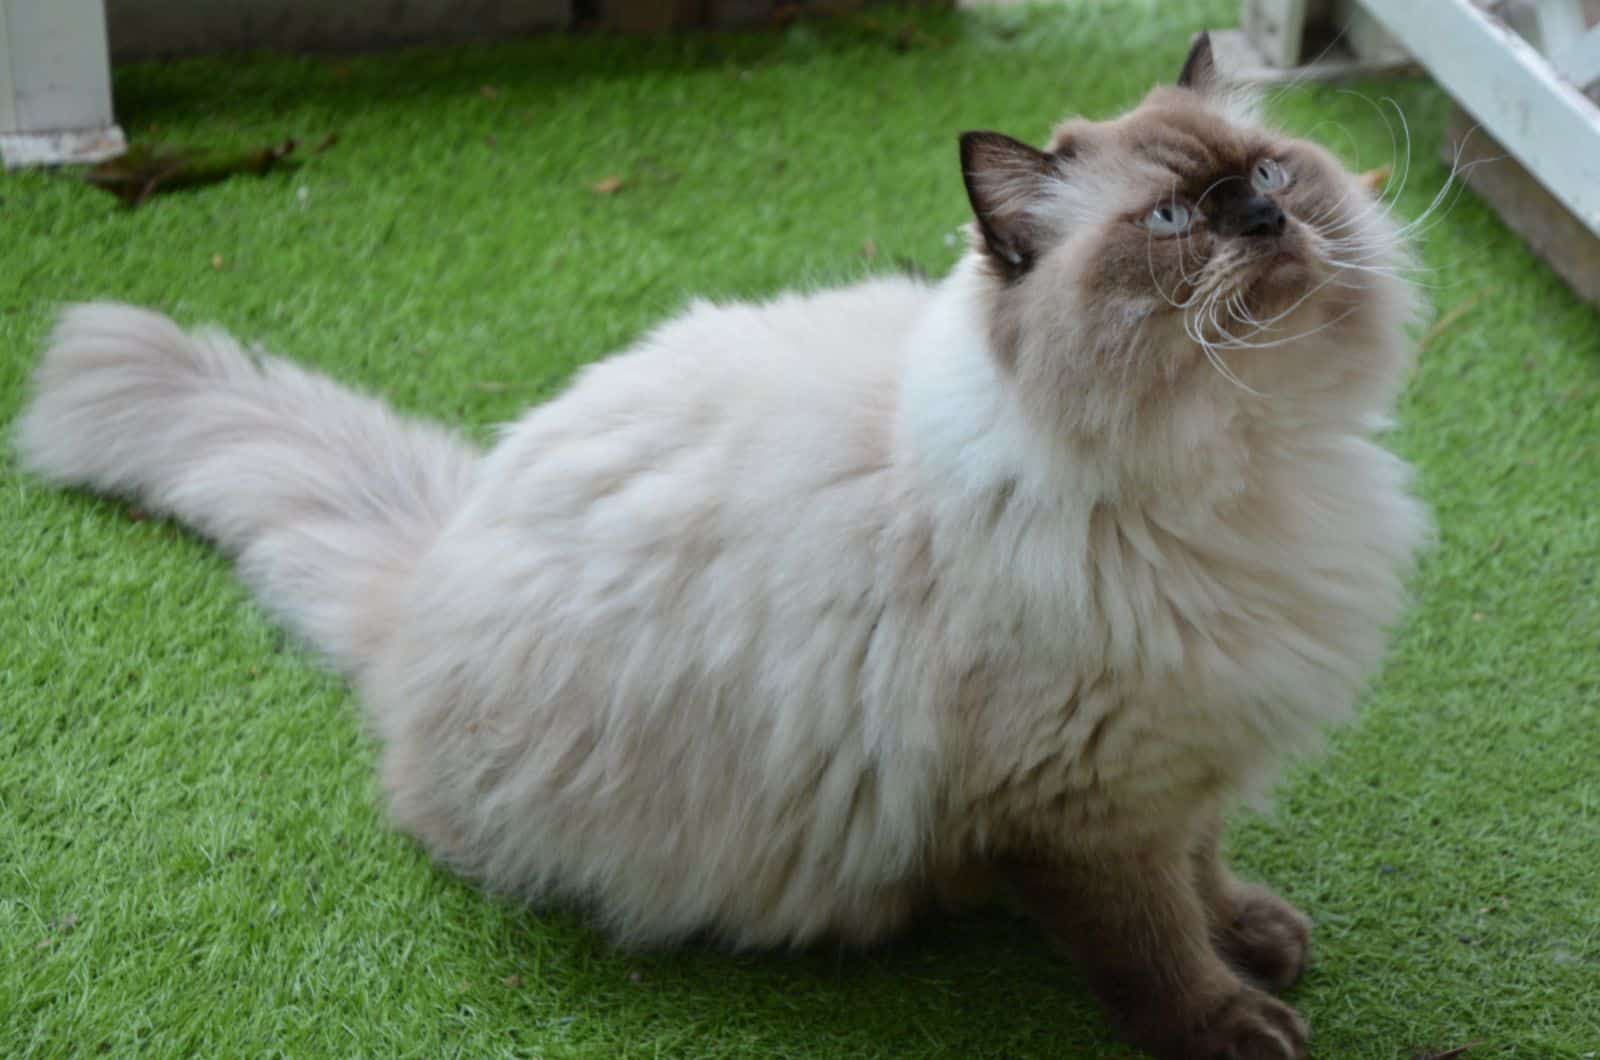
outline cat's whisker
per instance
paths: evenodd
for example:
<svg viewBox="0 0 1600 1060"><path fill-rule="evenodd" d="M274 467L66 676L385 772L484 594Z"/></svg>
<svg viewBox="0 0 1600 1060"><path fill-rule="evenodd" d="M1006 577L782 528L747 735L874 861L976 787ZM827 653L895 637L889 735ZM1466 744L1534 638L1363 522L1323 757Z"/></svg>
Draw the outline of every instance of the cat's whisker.
<svg viewBox="0 0 1600 1060"><path fill-rule="evenodd" d="M1244 292L1237 292L1228 300L1228 310L1230 318L1250 328L1249 337L1268 331L1273 330L1271 325L1258 319L1249 309L1246 303L1246 296Z"/></svg>
<svg viewBox="0 0 1600 1060"><path fill-rule="evenodd" d="M1340 94L1351 95L1370 106L1382 121L1389 135L1391 146L1389 162L1391 176L1398 162L1399 148L1394 129L1382 107L1364 93L1351 89L1338 89ZM1392 181L1385 185L1385 189L1378 197L1376 202L1383 204L1391 189Z"/></svg>
<svg viewBox="0 0 1600 1060"><path fill-rule="evenodd" d="M1200 210L1205 200L1217 187L1235 180L1241 181L1246 180L1242 175L1230 174L1215 180L1204 190L1194 203L1194 210Z"/></svg>
<svg viewBox="0 0 1600 1060"><path fill-rule="evenodd" d="M1186 268L1187 255L1186 251L1194 244L1192 238L1187 232L1180 236L1179 253L1179 271L1184 283L1192 288L1197 287L1204 272L1204 262L1199 254L1195 253L1195 260L1197 268L1191 277Z"/></svg>
<svg viewBox="0 0 1600 1060"><path fill-rule="evenodd" d="M1204 262L1199 254L1194 254L1197 268L1191 277L1187 269L1187 251L1194 243L1188 229L1179 235L1179 247L1178 270L1183 283L1197 290L1204 271ZM1174 180L1169 193L1171 201L1176 202L1177 192L1176 180ZM1197 213L1201 203L1212 189L1208 188L1196 203L1194 208Z"/></svg>
<svg viewBox="0 0 1600 1060"><path fill-rule="evenodd" d="M1187 251L1193 244L1192 237L1185 231L1179 235L1179 256L1178 269L1184 283L1195 288L1204 274L1205 263L1199 254L1195 254L1196 271L1191 276L1187 269ZM1227 175L1213 181L1195 200L1193 209L1198 213L1207 197L1219 186L1234 180L1244 180L1240 175ZM1176 201L1176 182L1174 181L1170 195L1173 201Z"/></svg>
<svg viewBox="0 0 1600 1060"><path fill-rule="evenodd" d="M1503 159L1506 155L1498 155L1462 164L1461 159L1468 142L1477 130L1475 125L1456 147L1449 172L1433 198L1420 214L1383 236L1381 241L1364 242L1354 237L1338 237L1326 240L1325 245L1336 254L1354 251L1361 262L1374 260L1377 256L1394 255L1403 243L1419 241L1444 221L1466 190L1464 176L1478 166ZM1396 270L1411 272L1430 272L1435 270L1415 264L1397 265ZM1348 221L1324 230L1331 233L1348 226L1353 222ZM1393 104L1399 114L1398 104Z"/></svg>
<svg viewBox="0 0 1600 1060"><path fill-rule="evenodd" d="M1258 332L1271 329L1275 324L1289 316L1324 287L1328 281L1325 280L1313 286L1286 308L1264 320L1255 321Z"/></svg>
<svg viewBox="0 0 1600 1060"><path fill-rule="evenodd" d="M1469 133L1458 147L1446 180L1427 208L1416 218L1399 228L1397 238L1412 239L1429 232L1447 217L1466 190L1466 184L1461 178L1480 165L1503 160L1509 156L1503 154L1481 159L1462 165L1460 159L1471 133ZM1432 215L1442 210L1437 219Z"/></svg>
<svg viewBox="0 0 1600 1060"><path fill-rule="evenodd" d="M1198 271L1191 277L1183 267L1183 241L1184 237L1180 237L1178 269L1181 283L1189 286L1191 294L1181 302L1163 288L1156 272L1153 257L1154 235L1147 230L1146 235L1146 250L1147 266L1152 285L1167 305L1180 311L1191 305L1199 294L1199 281L1202 274Z"/></svg>
<svg viewBox="0 0 1600 1060"><path fill-rule="evenodd" d="M1352 306L1336 316L1316 327L1269 342L1257 343L1235 340L1220 344L1221 349L1248 349L1257 350L1274 348L1302 340L1334 326L1346 319L1356 311L1358 307Z"/></svg>
<svg viewBox="0 0 1600 1060"><path fill-rule="evenodd" d="M1330 233L1371 227L1374 221L1388 216L1389 209L1371 200L1358 201L1353 208L1345 209L1353 197L1362 193L1348 188L1340 198L1322 210L1305 219L1306 224L1319 232ZM1328 220L1337 216L1337 220Z"/></svg>
<svg viewBox="0 0 1600 1060"><path fill-rule="evenodd" d="M1218 345L1203 333L1208 324L1219 335L1227 336L1228 332L1215 319L1221 293L1220 289L1212 289L1196 314L1197 319L1192 321L1186 313L1184 323L1185 331L1214 370L1233 386L1258 398L1267 398L1264 394L1250 386L1237 376L1218 352Z"/></svg>
<svg viewBox="0 0 1600 1060"><path fill-rule="evenodd" d="M1225 339L1220 348L1239 348L1262 349L1282 345L1316 333L1349 315L1355 307L1321 327L1265 343L1255 343L1248 341L1256 336L1276 329L1273 325L1291 315L1321 290L1336 283L1336 272L1313 286L1283 310L1263 321L1257 320L1252 314L1248 320L1235 318L1253 328L1247 335L1235 336L1217 324L1216 329ZM1241 299L1242 306L1242 292L1236 292L1233 298ZM1232 316L1232 298L1229 299L1229 311ZM1347 287L1351 285L1336 284Z"/></svg>
<svg viewBox="0 0 1600 1060"><path fill-rule="evenodd" d="M1162 285L1156 273L1153 256L1153 234L1147 231L1146 235L1147 265L1152 285L1155 290L1165 303L1175 309L1182 310L1188 305L1187 301L1183 303L1178 302L1173 295L1169 294Z"/></svg>
<svg viewBox="0 0 1600 1060"><path fill-rule="evenodd" d="M1411 170L1411 136L1403 112L1396 101L1389 97L1383 97L1382 101L1391 105L1400 118L1404 135L1405 148L1404 165L1400 156L1400 142L1384 108L1364 93L1349 89L1339 89L1339 93L1353 96L1370 106L1385 126L1391 141L1390 167L1391 175L1383 191L1374 202L1375 207L1386 212L1391 210L1408 181Z"/></svg>
<svg viewBox="0 0 1600 1060"><path fill-rule="evenodd" d="M1227 365L1215 346L1209 343L1201 343L1201 348L1207 361L1224 379L1237 388L1255 397L1264 399L1268 396L1253 388L1238 378Z"/></svg>
<svg viewBox="0 0 1600 1060"><path fill-rule="evenodd" d="M1274 102L1306 82L1318 63L1330 53L1344 38L1350 28L1346 25L1341 27L1316 56L1303 65L1303 70L1266 95L1267 100Z"/></svg>
<svg viewBox="0 0 1600 1060"><path fill-rule="evenodd" d="M1330 118L1317 122L1305 130L1303 135L1308 139L1315 139L1318 131L1326 127L1335 128L1343 134L1348 146L1352 148L1352 156L1355 161L1356 168L1360 170L1359 143L1351 132L1346 124Z"/></svg>
<svg viewBox="0 0 1600 1060"><path fill-rule="evenodd" d="M1386 206L1391 207L1399 201L1409 183L1413 170L1412 152L1413 144L1408 122L1403 109L1393 97L1385 96L1382 101L1388 103L1393 109L1400 123L1404 146L1404 169L1395 185L1394 194L1388 198ZM1380 195L1380 202L1385 201Z"/></svg>

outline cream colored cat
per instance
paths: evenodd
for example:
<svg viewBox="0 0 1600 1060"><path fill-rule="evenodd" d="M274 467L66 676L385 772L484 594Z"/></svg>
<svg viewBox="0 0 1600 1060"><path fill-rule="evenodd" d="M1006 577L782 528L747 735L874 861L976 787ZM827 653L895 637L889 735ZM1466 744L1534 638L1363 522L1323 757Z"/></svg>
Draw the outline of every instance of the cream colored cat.
<svg viewBox="0 0 1600 1060"><path fill-rule="evenodd" d="M740 306L697 303L511 426L488 453L290 364L128 306L80 306L62 317L16 435L24 465L51 481L124 495L187 522L228 550L269 607L355 678L379 740L392 817L442 861L498 891L581 900L625 943L662 943L705 930L741 947L881 939L939 894L985 873L1011 886L1088 970L1096 989L1133 1037L1162 1058L1290 1058L1306 1056L1306 1025L1266 991L1293 982L1306 962L1308 920L1269 891L1235 881L1216 854L1221 815L1349 709L1378 664L1427 520L1407 491L1408 469L1373 442L1406 372L1414 295L1399 278L1401 231L1324 150L1270 130L1216 83L1203 37L1180 78L1116 121L1066 123L1043 152L990 132L962 138L963 172L976 217L974 249L940 284L891 279Z"/></svg>

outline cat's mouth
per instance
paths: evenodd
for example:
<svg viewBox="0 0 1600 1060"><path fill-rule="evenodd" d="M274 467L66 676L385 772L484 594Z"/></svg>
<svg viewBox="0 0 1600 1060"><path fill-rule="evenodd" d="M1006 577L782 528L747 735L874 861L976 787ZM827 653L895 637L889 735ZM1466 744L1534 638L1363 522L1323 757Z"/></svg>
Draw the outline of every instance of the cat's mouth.
<svg viewBox="0 0 1600 1060"><path fill-rule="evenodd" d="M1234 274L1235 294L1253 315L1282 312L1307 296L1322 279L1313 260L1300 248L1285 242L1260 252L1238 266Z"/></svg>

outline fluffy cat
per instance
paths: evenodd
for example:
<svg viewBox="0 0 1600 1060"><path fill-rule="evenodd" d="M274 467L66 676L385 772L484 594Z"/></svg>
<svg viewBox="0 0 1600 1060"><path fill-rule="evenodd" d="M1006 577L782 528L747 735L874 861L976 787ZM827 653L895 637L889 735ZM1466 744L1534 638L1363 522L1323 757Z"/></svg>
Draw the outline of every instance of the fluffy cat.
<svg viewBox="0 0 1600 1060"><path fill-rule="evenodd" d="M973 249L942 283L889 279L743 306L697 303L508 428L489 452L283 361L127 306L71 308L56 329L16 435L23 464L49 481L127 496L188 523L230 552L266 605L356 680L377 738L392 818L446 864L498 891L585 902L624 943L660 943L708 932L740 947L881 939L934 898L981 876L1007 885L1086 969L1097 992L1135 1041L1164 1058L1303 1058L1307 1025L1273 995L1305 967L1309 921L1272 892L1234 879L1217 855L1222 814L1345 714L1377 666L1427 524L1402 463L1373 442L1406 372L1414 294L1400 278L1404 236L1366 190L1319 147L1275 133L1217 80L1202 36L1179 78L1115 121L1065 123L1042 151L990 132L962 137L962 167L975 218Z"/></svg>

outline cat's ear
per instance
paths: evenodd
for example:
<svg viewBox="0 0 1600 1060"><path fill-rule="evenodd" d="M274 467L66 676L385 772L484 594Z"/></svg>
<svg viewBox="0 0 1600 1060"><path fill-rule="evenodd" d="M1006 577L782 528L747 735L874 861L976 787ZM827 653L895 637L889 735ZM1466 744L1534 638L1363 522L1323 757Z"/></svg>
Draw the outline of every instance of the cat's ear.
<svg viewBox="0 0 1600 1060"><path fill-rule="evenodd" d="M1032 209L1044 194L1050 182L1060 175L1061 155L1045 152L996 132L966 132L959 137L963 180L987 253L1008 278L1017 278L1029 270L1039 249L1039 226Z"/></svg>
<svg viewBox="0 0 1600 1060"><path fill-rule="evenodd" d="M1180 73L1177 83L1179 87L1189 88L1201 93L1207 93L1218 87L1219 81L1209 34L1202 31L1196 36Z"/></svg>

